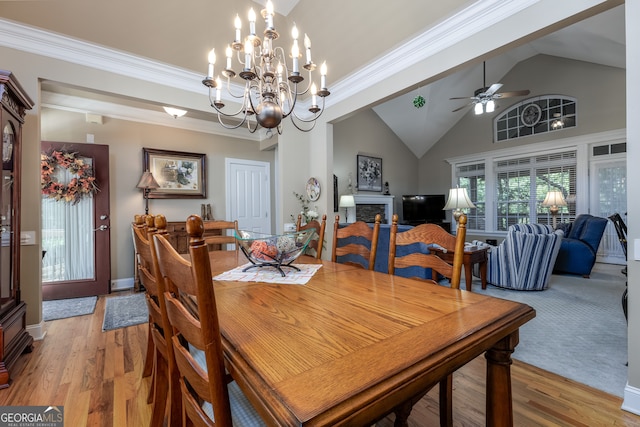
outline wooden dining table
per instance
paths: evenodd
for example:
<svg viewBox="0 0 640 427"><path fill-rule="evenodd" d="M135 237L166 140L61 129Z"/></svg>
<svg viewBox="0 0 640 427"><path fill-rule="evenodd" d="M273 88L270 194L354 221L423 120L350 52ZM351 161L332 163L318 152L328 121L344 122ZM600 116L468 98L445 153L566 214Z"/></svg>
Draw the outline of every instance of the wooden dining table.
<svg viewBox="0 0 640 427"><path fill-rule="evenodd" d="M321 267L305 285L213 280L224 351L229 372L260 414L267 426L361 426L370 425L390 413L402 408L407 417L414 401L448 375L483 353L486 358L486 426L511 426L513 421L510 369L511 354L518 342L518 329L535 316L535 311L527 305L429 283L303 256L295 264L322 263ZM248 262L243 254L235 251L212 251L210 255L213 276ZM398 420L397 425L406 425L406 420Z"/></svg>

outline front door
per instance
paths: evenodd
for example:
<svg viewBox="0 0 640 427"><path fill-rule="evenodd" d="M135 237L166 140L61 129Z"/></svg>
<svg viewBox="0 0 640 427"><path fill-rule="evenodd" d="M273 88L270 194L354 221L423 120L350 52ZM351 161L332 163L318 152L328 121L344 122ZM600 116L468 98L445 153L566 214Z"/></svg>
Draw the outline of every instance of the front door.
<svg viewBox="0 0 640 427"><path fill-rule="evenodd" d="M238 220L238 229L263 233L267 234L271 233L271 218L269 172L269 163L237 159L226 159L226 169L227 189L226 193L227 209L227 220Z"/></svg>
<svg viewBox="0 0 640 427"><path fill-rule="evenodd" d="M42 247L43 251L42 272L42 282L43 300L48 300L108 294L110 290L110 250L109 179L109 150L107 145L93 144L48 142L41 142L41 153L50 155L54 150L71 155L74 162L80 161L91 166L98 190L90 198L88 195L74 196L74 192L66 191L67 197L57 200L48 194L42 194ZM54 161L53 180L67 190L76 185L88 185L89 182L73 172L73 167L64 167L63 161Z"/></svg>

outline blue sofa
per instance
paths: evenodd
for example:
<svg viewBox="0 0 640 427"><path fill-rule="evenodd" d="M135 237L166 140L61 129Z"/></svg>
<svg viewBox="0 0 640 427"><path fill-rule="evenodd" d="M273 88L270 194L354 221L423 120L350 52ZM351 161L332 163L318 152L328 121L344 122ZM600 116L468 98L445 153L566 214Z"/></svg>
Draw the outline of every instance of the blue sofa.
<svg viewBox="0 0 640 427"><path fill-rule="evenodd" d="M563 230L564 235L554 267L554 272L581 275L588 278L596 260L596 253L608 221L606 218L598 217L587 214L582 214L577 217L573 223L566 223L560 224L557 228Z"/></svg>

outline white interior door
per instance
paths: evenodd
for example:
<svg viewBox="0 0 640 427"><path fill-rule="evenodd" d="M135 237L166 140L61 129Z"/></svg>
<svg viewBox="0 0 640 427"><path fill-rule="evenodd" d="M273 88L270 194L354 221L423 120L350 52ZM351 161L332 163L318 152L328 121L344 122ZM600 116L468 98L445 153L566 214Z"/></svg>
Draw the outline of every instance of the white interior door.
<svg viewBox="0 0 640 427"><path fill-rule="evenodd" d="M227 220L237 219L239 229L269 234L271 233L271 219L270 176L270 163L238 159L227 158L225 163L227 188L226 192Z"/></svg>
<svg viewBox="0 0 640 427"><path fill-rule="evenodd" d="M590 214L606 218L617 212L626 221L627 207L626 159L614 159L602 161L592 161L590 168L591 183ZM613 223L609 221L601 242L598 252L598 262L625 264L626 260Z"/></svg>

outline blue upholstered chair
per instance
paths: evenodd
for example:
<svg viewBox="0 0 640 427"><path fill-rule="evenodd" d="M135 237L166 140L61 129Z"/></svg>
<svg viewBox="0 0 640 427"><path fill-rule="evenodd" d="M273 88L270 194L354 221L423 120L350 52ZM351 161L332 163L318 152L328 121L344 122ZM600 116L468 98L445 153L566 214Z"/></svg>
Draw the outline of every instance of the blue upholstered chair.
<svg viewBox="0 0 640 427"><path fill-rule="evenodd" d="M557 228L564 230L564 237L555 264L554 271L560 273L576 274L588 278L595 263L597 251L602 237L608 221L606 218L598 217L587 214L581 214L571 224L563 224Z"/></svg>
<svg viewBox="0 0 640 427"><path fill-rule="evenodd" d="M541 290L546 289L562 242L562 231L554 232L552 227L542 224L516 224L509 227L505 240L498 246L492 246L480 241L473 241L477 246L490 247L489 258L487 264L487 282L495 286L519 290ZM479 276L479 270L477 264L474 268L474 275Z"/></svg>

